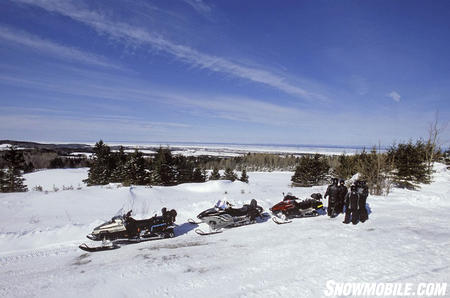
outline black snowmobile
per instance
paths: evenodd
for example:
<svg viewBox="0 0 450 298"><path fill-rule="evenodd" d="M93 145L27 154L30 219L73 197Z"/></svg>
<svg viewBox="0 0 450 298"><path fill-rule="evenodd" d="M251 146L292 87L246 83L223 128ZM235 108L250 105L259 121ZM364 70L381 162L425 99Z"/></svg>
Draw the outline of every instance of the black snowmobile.
<svg viewBox="0 0 450 298"><path fill-rule="evenodd" d="M289 193L282 199L284 200L276 204L272 207L270 209L274 216L272 219L275 223L279 224L290 223L290 219L295 218L312 217L320 215L325 213L322 202L320 201L322 197L320 194L312 194L310 199L301 200Z"/></svg>
<svg viewBox="0 0 450 298"><path fill-rule="evenodd" d="M206 210L200 213L197 217L201 222L196 222L190 218L189 222L192 224L207 223L210 229L210 232L205 232L200 229L196 229L195 232L200 235L208 235L222 232L224 228L228 228L251 224L256 222L256 218L261 218L264 216L262 207L257 205L257 201L253 199L250 204L246 204L240 208L233 208L233 205L225 201L224 202L220 201L212 208Z"/></svg>
<svg viewBox="0 0 450 298"><path fill-rule="evenodd" d="M173 209L168 211L163 207L161 216L156 215L148 219L138 220L135 219L131 216L132 210L123 215L115 216L109 221L95 228L92 233L87 235L87 238L94 241L102 241L102 246L91 247L84 243L79 246L80 249L91 252L96 251L109 250L119 248L121 244L128 244L157 239L168 238L174 237L174 224L177 214L177 212Z"/></svg>

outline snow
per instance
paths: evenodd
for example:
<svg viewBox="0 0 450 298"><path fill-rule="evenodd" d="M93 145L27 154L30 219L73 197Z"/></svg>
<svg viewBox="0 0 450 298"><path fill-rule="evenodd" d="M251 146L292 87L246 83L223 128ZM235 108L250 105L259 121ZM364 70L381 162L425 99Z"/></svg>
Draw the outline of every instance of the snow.
<svg viewBox="0 0 450 298"><path fill-rule="evenodd" d="M85 186L82 180L86 179L88 174L88 168L76 168L72 169L54 169L38 171L24 175L25 183L30 191L36 186L42 186L43 191L53 191L55 187L59 189L63 189L65 187L70 187L77 188Z"/></svg>
<svg viewBox="0 0 450 298"><path fill-rule="evenodd" d="M0 144L0 151L9 150L11 146L14 146L11 144L6 143L4 144ZM17 147L16 146L16 150L23 150L27 148Z"/></svg>
<svg viewBox="0 0 450 298"><path fill-rule="evenodd" d="M195 156L193 157L200 156L209 156L228 157L237 157L243 155L239 153L228 152L224 151L217 151L202 149L190 149L186 148L185 150L176 150L172 151L172 154L176 155L191 156Z"/></svg>
<svg viewBox="0 0 450 298"><path fill-rule="evenodd" d="M87 152L73 152L69 154L75 156L83 155L87 158L91 158L93 157L93 153Z"/></svg>
<svg viewBox="0 0 450 298"><path fill-rule="evenodd" d="M87 169L46 170L26 175L28 185L41 185L50 191L54 185L82 185L81 189L59 191L0 194L0 296L11 297L170 297L322 297L329 279L347 282L447 282L450 275L450 256L447 251L450 244L450 174L444 165L437 164L433 184L422 186L420 191L393 189L388 197L369 196L368 201L371 211L369 222L356 225L344 225L342 214L333 220L323 216L305 219L295 219L291 224L277 225L270 220L256 224L227 230L222 234L200 237L186 221L224 197L238 205L256 199L266 210L282 198L281 192L290 192L303 199L315 192L324 192L326 185L307 188L289 188L291 172L249 172L250 183L219 181L186 184L170 187L119 187L115 185L87 187L81 182L87 175ZM84 237L96 226L119 212L132 208L138 217L151 216L165 206L178 211L176 238L129 245L113 251L86 253L77 248L78 244L89 241Z"/></svg>

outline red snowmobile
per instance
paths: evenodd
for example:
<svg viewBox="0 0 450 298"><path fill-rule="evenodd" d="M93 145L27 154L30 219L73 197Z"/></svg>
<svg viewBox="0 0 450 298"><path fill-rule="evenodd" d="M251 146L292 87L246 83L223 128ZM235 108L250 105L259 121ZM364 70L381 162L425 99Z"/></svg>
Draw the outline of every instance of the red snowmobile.
<svg viewBox="0 0 450 298"><path fill-rule="evenodd" d="M312 194L310 199L301 200L289 193L283 197L283 201L276 204L269 210L274 214L273 221L278 224L282 224L291 222L290 219L295 218L312 217L317 216L321 214L326 214L321 201L322 196L319 194Z"/></svg>

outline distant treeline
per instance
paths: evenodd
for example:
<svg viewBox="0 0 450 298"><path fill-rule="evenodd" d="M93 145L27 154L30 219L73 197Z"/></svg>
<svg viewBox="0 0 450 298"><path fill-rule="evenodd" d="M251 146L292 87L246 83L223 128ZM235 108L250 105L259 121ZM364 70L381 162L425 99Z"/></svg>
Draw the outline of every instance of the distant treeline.
<svg viewBox="0 0 450 298"><path fill-rule="evenodd" d="M17 151L20 151L23 156L24 162L20 169L26 172L31 172L36 169L66 168L72 168L87 167L90 165L90 161L83 155L70 155L71 151L58 150L44 149L17 149ZM0 168L7 168L7 162L4 157L7 151L8 150L0 151ZM16 148L15 146L12 147Z"/></svg>

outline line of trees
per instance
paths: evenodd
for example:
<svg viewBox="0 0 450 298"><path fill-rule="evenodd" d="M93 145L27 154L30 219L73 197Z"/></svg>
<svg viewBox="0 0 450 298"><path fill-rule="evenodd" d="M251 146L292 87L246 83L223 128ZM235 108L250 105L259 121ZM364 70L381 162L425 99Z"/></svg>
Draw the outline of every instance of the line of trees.
<svg viewBox="0 0 450 298"><path fill-rule="evenodd" d="M89 185L104 185L110 183L121 183L124 185L159 185L168 186L192 182L204 182L209 178L205 169L200 167L197 159L193 157L187 157L180 155L173 156L169 148L159 148L153 158L145 158L142 153L137 150L129 155L125 153L122 146L117 152L112 152L110 148L102 141L98 141L93 149L94 153L87 179L83 181ZM219 171L216 167L209 177L210 180L224 179L234 181L238 179L237 175L231 168L227 168L223 176L220 175ZM244 168L240 180L244 182L248 182L248 176Z"/></svg>
<svg viewBox="0 0 450 298"><path fill-rule="evenodd" d="M348 179L359 172L360 178L366 180L370 193L375 195L388 194L392 185L399 187L410 189L417 189L419 183L430 183L433 170L433 162L441 159L444 155L429 141L425 142L421 140L415 142L411 141L406 143L394 144L387 151L383 152L379 148L375 147L369 152L363 150L361 153L353 155L343 155L331 157L319 156L320 155L302 157L292 178L293 186L310 186L323 183L333 177ZM430 160L430 156L434 157Z"/></svg>

